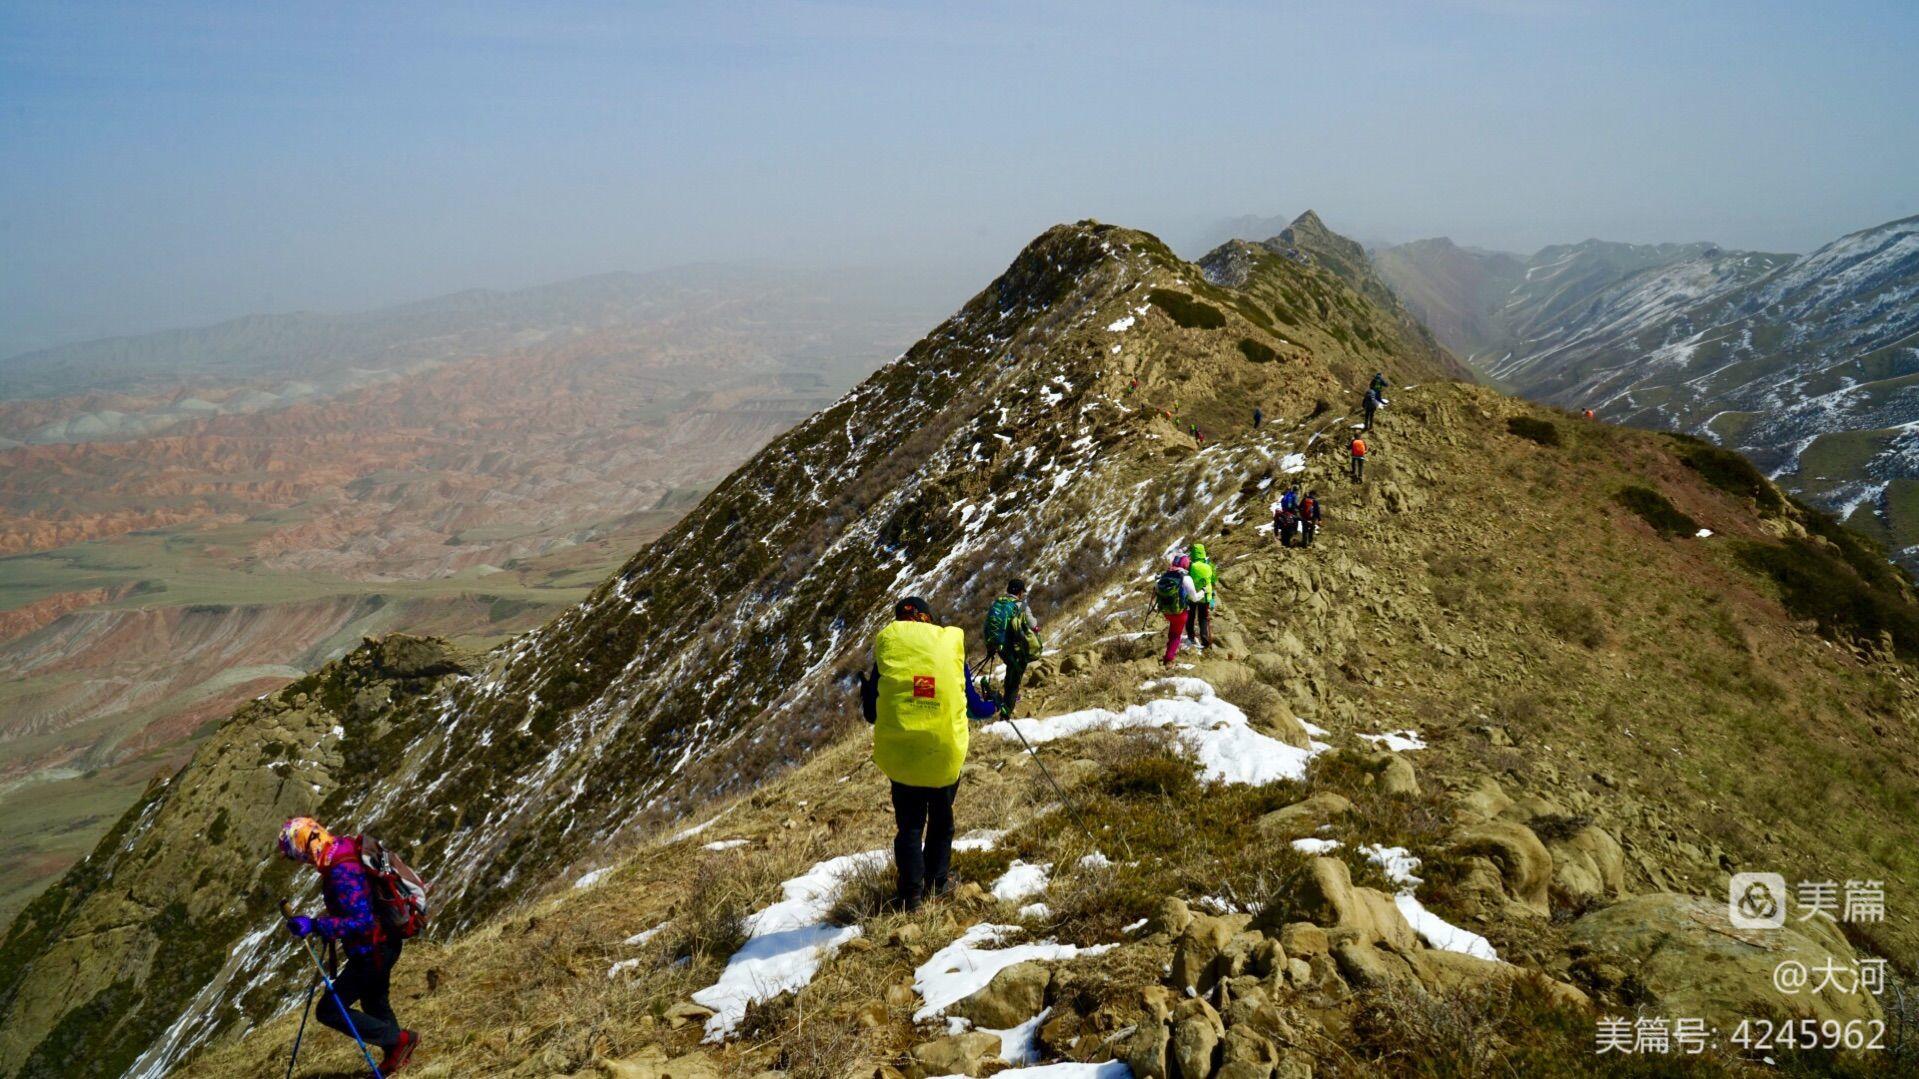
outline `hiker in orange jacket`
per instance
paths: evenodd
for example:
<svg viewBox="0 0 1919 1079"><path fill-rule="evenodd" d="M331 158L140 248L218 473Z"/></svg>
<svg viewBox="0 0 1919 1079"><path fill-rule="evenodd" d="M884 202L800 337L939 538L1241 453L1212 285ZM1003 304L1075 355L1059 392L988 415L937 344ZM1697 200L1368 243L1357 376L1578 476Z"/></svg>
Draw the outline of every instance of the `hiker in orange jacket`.
<svg viewBox="0 0 1919 1079"><path fill-rule="evenodd" d="M1354 482L1362 482L1365 459L1368 451L1366 444L1362 437L1354 436L1351 445L1351 477Z"/></svg>

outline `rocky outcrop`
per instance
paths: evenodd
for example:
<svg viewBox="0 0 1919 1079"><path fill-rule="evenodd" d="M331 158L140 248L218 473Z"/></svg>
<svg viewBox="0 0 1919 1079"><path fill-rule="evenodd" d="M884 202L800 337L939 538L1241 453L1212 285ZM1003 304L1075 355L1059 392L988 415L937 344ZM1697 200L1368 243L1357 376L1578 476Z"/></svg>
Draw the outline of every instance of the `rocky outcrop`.
<svg viewBox="0 0 1919 1079"><path fill-rule="evenodd" d="M1728 1031L1744 1019L1772 1016L1841 1020L1881 1018L1882 1010L1872 993L1857 991L1858 956L1837 928L1826 918L1791 919L1781 928L1741 929L1732 925L1725 901L1668 893L1653 893L1626 899L1579 919L1571 928L1569 947L1575 973L1597 992L1627 1004L1649 1007L1664 1015L1701 1018ZM1839 981L1821 985L1828 979L1815 972L1800 992L1782 991L1773 975L1783 963L1809 971L1840 971Z"/></svg>

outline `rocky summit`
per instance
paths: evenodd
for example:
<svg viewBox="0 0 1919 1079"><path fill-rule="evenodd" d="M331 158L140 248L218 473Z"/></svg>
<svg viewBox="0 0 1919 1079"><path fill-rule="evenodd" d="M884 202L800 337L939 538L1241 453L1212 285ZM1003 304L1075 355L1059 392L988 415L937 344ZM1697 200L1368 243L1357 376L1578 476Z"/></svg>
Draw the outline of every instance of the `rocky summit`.
<svg viewBox="0 0 1919 1079"><path fill-rule="evenodd" d="M1785 1018L1905 1027L1901 988L1919 953L1906 902L1919 882L1915 710L1919 601L1875 545L1787 497L1741 457L1698 440L1595 423L1474 385L1314 216L1273 245L1230 245L1190 265L1148 234L1090 221L1049 229L996 280L896 361L763 450L572 611L484 655L390 634L233 715L178 774L148 791L87 859L26 909L0 947L0 1075L255 1076L285 1066L308 974L275 913L283 894L312 907L312 883L271 854L277 822L298 812L381 837L436 882L436 919L397 973L394 1004L427 1038L412 1068L438 1076L942 1076L1057 1064L1051 1075L1245 1079L1357 1074L1592 1074L1597 1037L1624 1017L1701 1021L1717 1038L1687 1062L1706 1075L1743 1072L1740 1030ZM982 725L960 784L956 888L911 914L889 909L891 813L849 678L903 593L970 629L1011 574L1030 580L1050 651L1032 668L1017 722ZM1168 555L1197 540L1212 549L1221 582L1212 643L1163 670L1149 583ZM1780 932L1735 925L1725 903L1734 873L1883 887L1889 917L1846 917L1795 900ZM1280 547L1266 524L1280 489L1316 490L1326 521L1313 548ZM1376 371L1391 380L1362 484L1346 478L1359 394ZM308 1040L302 1067L353 1073L350 1041ZM1783 961L1852 977L1799 993L1772 976ZM1912 1067L1912 1042L1871 1066ZM1814 1071L1821 1060L1785 1049L1767 1053Z"/></svg>

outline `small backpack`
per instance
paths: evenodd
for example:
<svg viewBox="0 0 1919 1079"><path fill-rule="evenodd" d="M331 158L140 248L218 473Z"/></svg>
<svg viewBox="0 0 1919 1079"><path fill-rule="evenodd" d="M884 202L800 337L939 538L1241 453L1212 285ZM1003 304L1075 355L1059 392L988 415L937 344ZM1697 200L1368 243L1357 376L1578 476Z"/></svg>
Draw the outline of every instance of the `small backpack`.
<svg viewBox="0 0 1919 1079"><path fill-rule="evenodd" d="M1154 589L1156 609L1162 613L1175 613L1189 609L1182 586L1184 575L1178 571L1169 569L1161 574L1157 580Z"/></svg>
<svg viewBox="0 0 1919 1079"><path fill-rule="evenodd" d="M362 834L359 840L361 862L368 875L373 909L380 923L391 938L403 940L417 936L426 926L428 919L428 894L430 887L415 871L373 837Z"/></svg>
<svg viewBox="0 0 1919 1079"><path fill-rule="evenodd" d="M1017 636L1010 630L1005 648L1016 650L1022 659L1029 662L1040 657L1044 652L1043 640L1038 632L1022 618L1017 631Z"/></svg>

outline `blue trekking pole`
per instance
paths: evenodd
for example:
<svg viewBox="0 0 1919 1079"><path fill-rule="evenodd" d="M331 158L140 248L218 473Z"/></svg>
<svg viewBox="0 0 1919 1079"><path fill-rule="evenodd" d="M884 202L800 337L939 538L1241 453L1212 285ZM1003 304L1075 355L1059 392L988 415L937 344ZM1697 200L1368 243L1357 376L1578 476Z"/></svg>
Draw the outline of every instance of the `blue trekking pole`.
<svg viewBox="0 0 1919 1079"><path fill-rule="evenodd" d="M286 1079L291 1079L294 1070L313 998L319 986L319 980L315 979L311 983L303 1007L302 1018L296 1034L286 1072Z"/></svg>
<svg viewBox="0 0 1919 1079"><path fill-rule="evenodd" d="M374 1079L384 1079L383 1073L373 1059L369 1048L359 1034L344 1001L339 997L332 978L328 973L318 954L314 949L310 940L301 937L301 942L312 959L336 1005L371 1069ZM282 914L289 918L293 916L290 901L283 899L281 905Z"/></svg>

